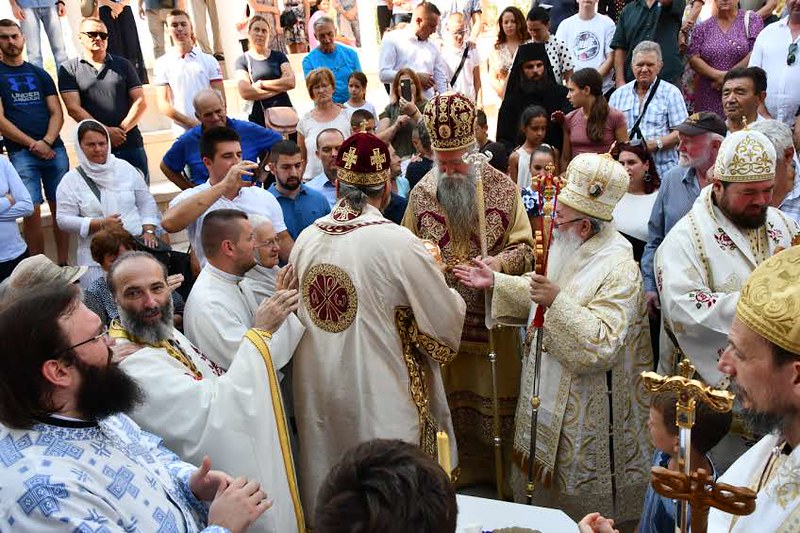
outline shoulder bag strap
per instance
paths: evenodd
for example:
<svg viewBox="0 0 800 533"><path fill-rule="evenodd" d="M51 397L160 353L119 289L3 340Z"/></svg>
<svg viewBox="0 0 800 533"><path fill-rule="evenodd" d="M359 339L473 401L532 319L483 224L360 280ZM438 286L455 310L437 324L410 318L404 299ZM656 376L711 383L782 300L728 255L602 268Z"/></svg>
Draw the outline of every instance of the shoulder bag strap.
<svg viewBox="0 0 800 533"><path fill-rule="evenodd" d="M633 138L634 134L638 134L640 138L645 139L639 127L642 120L646 112L648 107L654 96L660 84L661 79L662 78L658 77L655 82L651 91L649 95L643 106L640 114L630 131L631 138Z"/></svg>
<svg viewBox="0 0 800 533"><path fill-rule="evenodd" d="M99 190L96 184L90 179L81 166L78 166L76 169L94 195L101 204L102 207L101 195Z"/></svg>
<svg viewBox="0 0 800 533"><path fill-rule="evenodd" d="M468 55L470 50L468 42L465 46L464 52L462 55L461 60L450 81L451 88L455 83L455 82L463 68Z"/></svg>

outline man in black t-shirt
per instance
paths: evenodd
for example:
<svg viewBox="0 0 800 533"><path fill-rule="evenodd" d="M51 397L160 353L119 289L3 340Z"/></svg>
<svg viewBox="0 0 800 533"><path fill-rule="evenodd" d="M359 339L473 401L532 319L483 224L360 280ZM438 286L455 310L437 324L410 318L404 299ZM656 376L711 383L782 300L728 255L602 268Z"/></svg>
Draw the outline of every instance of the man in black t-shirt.
<svg viewBox="0 0 800 533"><path fill-rule="evenodd" d="M77 122L88 119L98 120L108 129L112 145L112 153L140 170L149 184L149 177L146 154L141 133L137 125L146 110L146 106L143 88L134 67L127 59L107 53L108 30L101 20L94 18L84 18L80 26L80 40L83 47L82 57L69 59L58 71L59 90L69 115Z"/></svg>
<svg viewBox="0 0 800 533"><path fill-rule="evenodd" d="M46 197L50 208L59 264L66 264L68 255L69 235L59 230L56 220L56 189L62 177L69 169L69 159L59 134L63 123L63 113L53 80L44 70L23 60L25 41L18 23L4 18L0 23L0 48L2 55L0 62L0 132L4 137L10 161L28 190L34 205L33 214L24 218L23 229L29 255L44 254L44 238L41 225L40 206Z"/></svg>

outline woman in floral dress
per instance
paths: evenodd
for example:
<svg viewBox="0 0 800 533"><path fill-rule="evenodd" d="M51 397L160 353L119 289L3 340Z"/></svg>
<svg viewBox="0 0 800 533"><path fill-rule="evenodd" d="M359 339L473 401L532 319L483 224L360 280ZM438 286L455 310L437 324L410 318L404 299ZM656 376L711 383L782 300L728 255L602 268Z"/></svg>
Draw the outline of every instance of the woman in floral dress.
<svg viewBox="0 0 800 533"><path fill-rule="evenodd" d="M286 0L284 13L290 11L294 13L297 20L295 24L289 27L284 27L284 36L290 53L302 53L308 51L308 44L306 34L306 22L310 16L310 7L309 0Z"/></svg>

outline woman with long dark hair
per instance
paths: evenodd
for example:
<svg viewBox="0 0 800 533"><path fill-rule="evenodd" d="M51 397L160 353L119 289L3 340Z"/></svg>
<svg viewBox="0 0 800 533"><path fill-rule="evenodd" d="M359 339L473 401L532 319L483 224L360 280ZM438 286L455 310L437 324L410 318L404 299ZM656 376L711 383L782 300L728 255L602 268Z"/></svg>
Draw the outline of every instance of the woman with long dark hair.
<svg viewBox="0 0 800 533"><path fill-rule="evenodd" d="M561 168L566 168L573 157L582 153L607 153L614 142L625 142L629 139L624 115L618 110L610 107L602 92L603 79L597 70L590 68L577 70L568 83L568 98L575 109L564 117L563 131L564 137L562 151Z"/></svg>
<svg viewBox="0 0 800 533"><path fill-rule="evenodd" d="M648 239L648 224L650 216L660 185L660 179L651 154L644 143L638 140L630 143L622 143L615 146L612 154L626 169L630 178L628 190L615 207L613 214L613 219L617 228L632 244L635 260L639 262Z"/></svg>
<svg viewBox="0 0 800 533"><path fill-rule="evenodd" d="M488 60L488 65L492 87L501 99L504 95L506 80L510 71L518 46L529 40L524 15L517 7L509 6L502 11L498 19L498 36L493 48L490 53Z"/></svg>

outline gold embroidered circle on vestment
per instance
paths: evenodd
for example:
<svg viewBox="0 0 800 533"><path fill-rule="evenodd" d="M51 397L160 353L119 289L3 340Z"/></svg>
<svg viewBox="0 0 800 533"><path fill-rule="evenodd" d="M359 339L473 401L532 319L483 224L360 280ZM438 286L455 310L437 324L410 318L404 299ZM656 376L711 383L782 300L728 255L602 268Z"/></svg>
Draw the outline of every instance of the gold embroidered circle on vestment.
<svg viewBox="0 0 800 533"><path fill-rule="evenodd" d="M346 330L353 322L357 312L358 300L355 288L348 274L342 268L329 264L318 264L310 268L304 277L302 284L303 300L312 321L322 330L333 333L338 333Z"/></svg>

